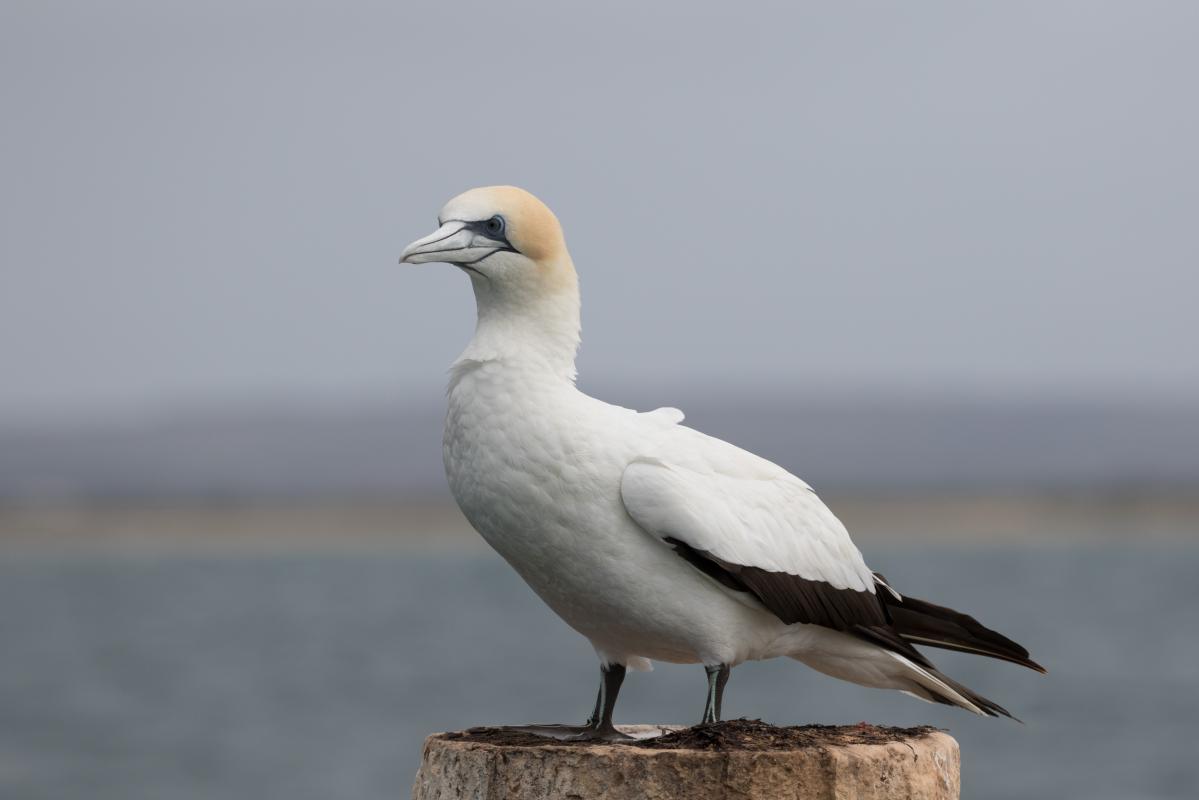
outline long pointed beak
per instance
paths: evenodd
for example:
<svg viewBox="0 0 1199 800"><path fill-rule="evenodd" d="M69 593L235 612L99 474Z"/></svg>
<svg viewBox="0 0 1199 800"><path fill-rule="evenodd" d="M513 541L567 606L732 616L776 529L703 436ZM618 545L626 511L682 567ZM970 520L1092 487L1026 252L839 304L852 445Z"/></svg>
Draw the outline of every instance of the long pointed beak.
<svg viewBox="0 0 1199 800"><path fill-rule="evenodd" d="M469 253L474 235L467 228L467 222L454 220L446 223L433 233L413 242L405 248L400 258L400 263L414 264L440 261L454 263L457 257Z"/></svg>

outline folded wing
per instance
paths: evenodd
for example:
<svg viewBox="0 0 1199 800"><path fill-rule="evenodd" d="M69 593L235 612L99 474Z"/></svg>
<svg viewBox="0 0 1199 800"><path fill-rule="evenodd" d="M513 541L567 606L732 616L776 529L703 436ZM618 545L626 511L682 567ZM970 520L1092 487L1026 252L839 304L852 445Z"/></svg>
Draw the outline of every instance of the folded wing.
<svg viewBox="0 0 1199 800"><path fill-rule="evenodd" d="M876 581L844 527L807 484L776 465L722 441L681 426L655 442L645 455L627 465L620 490L626 510L637 524L672 547L682 557L727 587L751 594L784 622L817 624L878 639L896 639L892 646L919 657L917 652L889 631L888 610L876 594Z"/></svg>

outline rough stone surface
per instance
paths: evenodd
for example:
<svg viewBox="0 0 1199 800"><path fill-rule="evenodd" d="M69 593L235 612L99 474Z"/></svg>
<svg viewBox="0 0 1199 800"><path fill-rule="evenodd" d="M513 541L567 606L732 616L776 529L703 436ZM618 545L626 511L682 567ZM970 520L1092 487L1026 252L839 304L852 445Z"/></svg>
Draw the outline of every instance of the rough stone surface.
<svg viewBox="0 0 1199 800"><path fill-rule="evenodd" d="M643 738L665 732L666 736L623 744L558 742L500 729L480 728L428 737L412 794L413 800L549 800L667 800L737 799L742 800L878 800L889 799L958 800L960 755L955 739L933 728L901 729L860 726L776 728L756 721L736 720L688 729L665 726L620 726L624 731Z"/></svg>

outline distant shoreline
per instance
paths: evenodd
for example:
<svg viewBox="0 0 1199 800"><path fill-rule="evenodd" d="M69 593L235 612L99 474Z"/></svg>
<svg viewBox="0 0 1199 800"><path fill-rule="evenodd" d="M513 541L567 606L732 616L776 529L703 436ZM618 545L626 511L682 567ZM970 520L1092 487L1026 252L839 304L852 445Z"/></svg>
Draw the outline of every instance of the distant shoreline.
<svg viewBox="0 0 1199 800"><path fill-rule="evenodd" d="M332 498L322 499L196 500L118 500L0 504L0 554L16 552L82 552L92 550L132 553L165 551L234 552L261 550L380 548L436 552L486 552L486 547L452 503L441 499ZM1063 495L826 493L822 496L843 521L860 544L879 542L896 544L934 541L965 544L1054 542L1087 539L1132 543L1156 539L1199 541L1199 495L1183 492Z"/></svg>

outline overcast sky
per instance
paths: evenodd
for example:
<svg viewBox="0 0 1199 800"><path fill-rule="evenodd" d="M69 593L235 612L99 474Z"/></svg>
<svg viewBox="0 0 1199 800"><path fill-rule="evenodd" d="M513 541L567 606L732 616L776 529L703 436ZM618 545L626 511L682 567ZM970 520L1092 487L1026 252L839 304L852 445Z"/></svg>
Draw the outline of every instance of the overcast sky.
<svg viewBox="0 0 1199 800"><path fill-rule="evenodd" d="M1081 3L729 4L496 3L17 2L0 4L0 367L0 425L272 398L298 402L387 397L413 405L440 401L447 366L469 338L474 316L467 277L447 265L396 266L403 245L431 231L442 202L472 185L519 183L558 211L583 282L585 339L580 361L584 388L646 382L683 386L783 385L825 393L862 387L921 392L1199 397L1199 102L1199 5L1191 3Z"/></svg>

